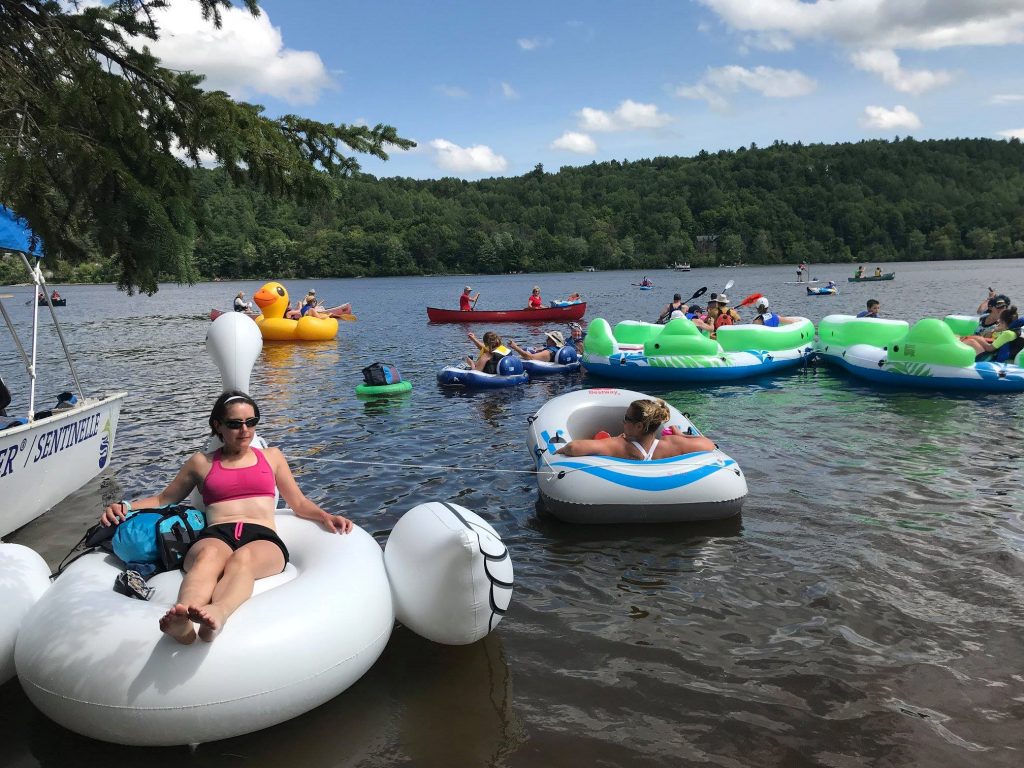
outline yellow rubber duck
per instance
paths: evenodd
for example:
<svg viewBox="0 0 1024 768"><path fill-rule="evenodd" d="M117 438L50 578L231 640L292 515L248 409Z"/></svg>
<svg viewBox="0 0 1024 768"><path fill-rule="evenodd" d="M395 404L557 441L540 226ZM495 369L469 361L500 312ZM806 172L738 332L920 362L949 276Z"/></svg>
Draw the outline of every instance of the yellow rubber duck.
<svg viewBox="0 0 1024 768"><path fill-rule="evenodd" d="M275 282L269 282L253 295L254 302L260 307L262 314L255 319L264 340L285 341L313 341L334 339L338 332L338 321L334 318L322 318L306 315L297 320L287 319L285 315L290 305L288 293L282 284Z"/></svg>

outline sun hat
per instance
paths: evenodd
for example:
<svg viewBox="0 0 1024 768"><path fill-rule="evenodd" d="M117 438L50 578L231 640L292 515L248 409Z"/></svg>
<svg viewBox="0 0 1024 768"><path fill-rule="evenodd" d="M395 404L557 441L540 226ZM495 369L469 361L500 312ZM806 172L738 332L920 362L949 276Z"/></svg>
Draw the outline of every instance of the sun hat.
<svg viewBox="0 0 1024 768"><path fill-rule="evenodd" d="M718 304L724 305L728 306L729 300L726 294L723 293L718 295L716 300Z"/></svg>
<svg viewBox="0 0 1024 768"><path fill-rule="evenodd" d="M560 347L564 346L565 342L563 334L559 330L556 330L545 333L545 338L550 340L555 343L556 346Z"/></svg>

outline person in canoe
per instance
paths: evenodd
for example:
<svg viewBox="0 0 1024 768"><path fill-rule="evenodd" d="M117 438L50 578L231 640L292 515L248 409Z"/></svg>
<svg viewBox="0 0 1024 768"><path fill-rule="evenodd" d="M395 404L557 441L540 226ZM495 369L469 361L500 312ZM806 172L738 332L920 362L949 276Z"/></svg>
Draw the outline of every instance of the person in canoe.
<svg viewBox="0 0 1024 768"><path fill-rule="evenodd" d="M874 299L869 299L866 303L866 309L860 312L855 316L858 318L879 318L880 304L878 300Z"/></svg>
<svg viewBox="0 0 1024 768"><path fill-rule="evenodd" d="M497 373L497 364L500 359L510 353L510 349L504 345L500 336L492 330L484 333L482 342L473 332L468 332L467 337L479 350L478 358L474 361L470 356L465 358L468 365L474 370L492 374Z"/></svg>
<svg viewBox="0 0 1024 768"><path fill-rule="evenodd" d="M525 359L543 362L554 362L560 350L565 344L564 336L559 330L550 331L545 334L544 346L539 349L532 351L527 350L514 341L509 339L508 346L515 352Z"/></svg>
<svg viewBox="0 0 1024 768"><path fill-rule="evenodd" d="M61 295L59 293L56 289L54 289L51 294L51 301L54 302L58 301L61 299Z"/></svg>
<svg viewBox="0 0 1024 768"><path fill-rule="evenodd" d="M855 279L860 279L864 277L864 269L863 265L859 265L854 275Z"/></svg>
<svg viewBox="0 0 1024 768"><path fill-rule="evenodd" d="M245 312L251 309L251 303L245 301L245 295L243 291L239 291L236 296L233 303L233 310L236 312Z"/></svg>
<svg viewBox="0 0 1024 768"><path fill-rule="evenodd" d="M159 620L159 629L181 644L190 644L198 638L212 642L233 612L252 595L255 580L283 572L290 556L274 527L275 487L298 517L318 524L330 533L348 534L353 523L345 517L329 513L303 495L282 452L278 448L256 449L251 446L260 417L257 404L243 391L227 391L216 400L208 421L213 435L221 438L223 447L211 453L193 453L167 487L158 494L131 502L117 502L106 507L100 519L104 526L121 524L133 508L141 509L182 502L197 487L206 505L207 526L189 549L183 564L184 575L175 604Z"/></svg>
<svg viewBox="0 0 1024 768"><path fill-rule="evenodd" d="M882 271L880 267L876 267L874 274L874 277L881 277L882 275Z"/></svg>
<svg viewBox="0 0 1024 768"><path fill-rule="evenodd" d="M460 311L473 311L480 296L479 292L474 296L472 295L472 286L466 285L460 297Z"/></svg>
<svg viewBox="0 0 1024 768"><path fill-rule="evenodd" d="M532 310L541 309L544 307L539 286L533 286L526 308Z"/></svg>
<svg viewBox="0 0 1024 768"><path fill-rule="evenodd" d="M628 406L623 417L623 431L620 435L599 439L584 439L572 440L558 449L556 453L569 456L582 456L595 455L643 461L663 459L701 451L711 451L715 449L714 442L704 436L683 434L675 426L671 427L671 434L663 434L662 425L670 418L670 412L665 402L659 399L637 399Z"/></svg>

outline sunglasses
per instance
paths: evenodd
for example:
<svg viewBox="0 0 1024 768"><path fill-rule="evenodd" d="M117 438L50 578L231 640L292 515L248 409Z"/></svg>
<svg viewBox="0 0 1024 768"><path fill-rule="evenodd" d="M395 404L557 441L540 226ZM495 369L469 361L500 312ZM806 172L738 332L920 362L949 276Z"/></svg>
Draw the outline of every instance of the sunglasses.
<svg viewBox="0 0 1024 768"><path fill-rule="evenodd" d="M241 419L230 419L222 422L225 427L232 430L239 430L244 426L250 429L254 428L259 422L260 418L255 416L243 420Z"/></svg>
<svg viewBox="0 0 1024 768"><path fill-rule="evenodd" d="M627 414L628 415L624 415L623 420L624 422L633 423L639 423L640 419L632 417L631 417Z"/></svg>

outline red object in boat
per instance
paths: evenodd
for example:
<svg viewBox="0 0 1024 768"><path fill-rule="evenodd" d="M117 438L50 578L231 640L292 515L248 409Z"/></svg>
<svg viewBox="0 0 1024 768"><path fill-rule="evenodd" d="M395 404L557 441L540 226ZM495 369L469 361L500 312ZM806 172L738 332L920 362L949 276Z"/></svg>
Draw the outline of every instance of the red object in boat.
<svg viewBox="0 0 1024 768"><path fill-rule="evenodd" d="M531 310L522 309L504 310L485 310L463 311L456 309L447 309L427 307L427 314L430 322L439 323L482 323L505 322L527 322L572 321L581 319L586 311L586 302L560 307L550 307Z"/></svg>

